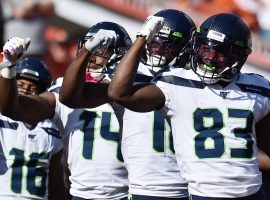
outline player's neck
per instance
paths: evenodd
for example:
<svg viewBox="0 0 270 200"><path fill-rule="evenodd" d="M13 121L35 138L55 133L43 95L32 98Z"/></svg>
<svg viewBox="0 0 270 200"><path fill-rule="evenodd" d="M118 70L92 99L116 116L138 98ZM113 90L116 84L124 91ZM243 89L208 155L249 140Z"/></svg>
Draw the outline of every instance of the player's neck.
<svg viewBox="0 0 270 200"><path fill-rule="evenodd" d="M228 86L230 83L231 82L219 81L218 80L217 84L224 88Z"/></svg>
<svg viewBox="0 0 270 200"><path fill-rule="evenodd" d="M33 130L37 125L36 123L34 124L24 123L24 124L29 130Z"/></svg>

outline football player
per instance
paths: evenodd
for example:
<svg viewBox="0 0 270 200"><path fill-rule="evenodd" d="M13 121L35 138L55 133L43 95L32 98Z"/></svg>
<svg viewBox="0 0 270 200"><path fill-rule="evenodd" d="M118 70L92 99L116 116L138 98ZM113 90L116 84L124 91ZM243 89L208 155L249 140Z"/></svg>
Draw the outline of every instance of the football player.
<svg viewBox="0 0 270 200"><path fill-rule="evenodd" d="M23 123L4 116L0 114L0 153L1 157L0 172L0 180L1 184L0 191L0 199L6 200L17 199L47 199L49 194L49 199L65 198L62 172L61 167L61 162L62 142L58 131L49 119L39 123ZM16 78L18 94L21 99L25 99L29 95L37 95L45 91L51 82L51 76L45 64L39 59L31 57L27 57L16 64L16 68L14 81ZM1 83L6 80L1 76ZM0 88L4 90L7 88ZM0 102L2 102L2 97Z"/></svg>
<svg viewBox="0 0 270 200"><path fill-rule="evenodd" d="M145 22L136 40L128 52L119 63L109 88L108 95L117 102L130 109L140 112L161 109L166 117L170 118L175 148L179 166L182 171L184 177L188 182L189 193L192 200L202 200L239 199L244 200L263 199L260 189L261 185L261 174L258 167L256 136L264 138L265 148L261 148L269 155L269 136L263 133L270 128L264 123L269 121L270 103L269 99L270 89L269 82L259 75L239 73L242 67L251 51L251 36L249 28L239 17L231 14L222 13L207 18L202 24L194 36L193 45L193 51L191 66L192 70L176 69L171 68L155 78L152 85L138 88L132 87L139 61L145 45L149 43L157 31L163 27L163 21L155 16ZM266 129L259 129L265 125Z"/></svg>
<svg viewBox="0 0 270 200"><path fill-rule="evenodd" d="M125 108L123 119L122 151L129 175L130 187L129 191L133 200L188 199L187 187L187 183L182 177L175 158L173 143L170 126L166 119L161 115L159 111L155 111L143 113L135 112ZM180 11L171 9L166 9L158 12L153 16L164 17L164 25L162 29L156 33L150 43L146 45L141 60L134 83L135 85L148 84L151 79L167 67L169 63L176 59L181 55L182 60L186 58L186 46L191 38L192 30L196 30L193 21L187 15Z"/></svg>
<svg viewBox="0 0 270 200"><path fill-rule="evenodd" d="M71 183L71 187L70 191L73 200L84 199L110 199L114 200L127 199L128 193L128 186L127 171L124 165L121 153L120 142L120 130L118 121L114 113L113 106L104 101L100 102L98 99L93 103L95 108L91 109L72 109L60 103L58 97L57 93L47 92L37 96L30 96L26 101L19 98L15 101L10 101L4 106L10 110L4 114L21 121L37 121L51 117L56 124L63 138L64 148L66 150L69 169L71 174L69 178ZM90 28L79 44L78 55L71 64L82 61L82 57L88 57L82 63L84 70L82 74L81 80L85 82L86 76L89 83L89 89L92 90L98 85L104 86L106 81L110 80L110 72L114 66L114 64L127 50L131 43L131 39L123 27L113 22L100 22ZM6 79L6 86L8 94L16 96L16 91L13 87L13 79ZM83 88L77 88L79 92ZM107 95L107 90L103 93ZM17 106L17 110L12 109ZM22 114L17 114L19 110ZM31 107L28 106L31 101ZM98 90L96 94L100 94ZM87 68L87 73L84 69Z"/></svg>
<svg viewBox="0 0 270 200"><path fill-rule="evenodd" d="M143 113L134 112L126 108L123 114L122 152L128 170L129 184L129 190L132 200L188 199L187 188L187 183L181 176L179 169L176 162L170 128L167 122L158 111ZM155 14L156 17L164 17L165 26L157 33L152 41L146 47L139 66L139 70L135 79L135 85L148 84L153 77L166 68L168 64L180 56L186 63L187 59L188 43L195 28L193 21L185 14L177 10L170 9L163 10ZM71 107L91 106L92 99L88 98L94 90L83 89L78 91L78 88L84 88L87 84L82 79L85 69L82 64L78 62L69 68L65 75L63 87L61 89L60 97L61 101ZM102 98L101 93L99 93L95 98ZM86 48L82 48L82 52L87 52ZM107 95L103 98L107 100Z"/></svg>

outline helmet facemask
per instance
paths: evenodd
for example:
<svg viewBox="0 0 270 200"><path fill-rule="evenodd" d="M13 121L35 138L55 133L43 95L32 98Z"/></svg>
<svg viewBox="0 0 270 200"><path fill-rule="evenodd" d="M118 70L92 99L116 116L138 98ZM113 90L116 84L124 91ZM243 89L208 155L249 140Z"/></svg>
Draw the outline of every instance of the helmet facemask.
<svg viewBox="0 0 270 200"><path fill-rule="evenodd" d="M86 73L86 82L99 82L103 80L108 74L108 69L112 60L115 55L113 48L112 48L108 46L105 48L100 48L95 50L92 54L87 64Z"/></svg>
<svg viewBox="0 0 270 200"><path fill-rule="evenodd" d="M106 76L108 73L108 67L113 64L114 61L116 57L116 53L114 48L114 44L105 47L99 48L98 48L92 53L90 58L87 64L86 71L86 82L99 82L103 80ZM77 54L80 52L86 41L92 37L94 37L91 35L87 35L84 39L79 41Z"/></svg>

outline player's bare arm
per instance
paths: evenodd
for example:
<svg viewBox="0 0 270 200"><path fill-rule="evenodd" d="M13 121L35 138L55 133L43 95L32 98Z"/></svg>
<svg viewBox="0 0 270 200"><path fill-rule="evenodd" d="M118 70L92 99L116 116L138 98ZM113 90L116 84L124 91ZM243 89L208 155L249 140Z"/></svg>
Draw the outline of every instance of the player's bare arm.
<svg viewBox="0 0 270 200"><path fill-rule="evenodd" d="M118 65L115 73L109 88L109 96L114 100L121 102L122 98L129 95L130 94L132 89L132 85L134 81L142 52L146 43L146 41L144 37L138 37L134 43L131 48L122 59Z"/></svg>
<svg viewBox="0 0 270 200"><path fill-rule="evenodd" d="M68 194L67 194L64 186L63 169L63 165L61 161L61 158L63 154L63 150L61 150L54 155L52 156L51 161L49 166L48 190L49 198L47 199L67 199Z"/></svg>
<svg viewBox="0 0 270 200"><path fill-rule="evenodd" d="M0 76L0 88L2 88L0 93L1 99L0 101L1 113L6 116L12 119L17 121L21 121L29 123L36 123L45 119L52 118L54 114L55 102L55 96L51 93L44 93L40 95L18 95L17 90L17 86L15 78L11 79L6 79Z"/></svg>
<svg viewBox="0 0 270 200"><path fill-rule="evenodd" d="M270 128L270 113L266 116L256 124L256 130L257 144L260 149L266 154L270 157L270 145L269 147L270 136L269 132Z"/></svg>
<svg viewBox="0 0 270 200"><path fill-rule="evenodd" d="M35 123L48 118L51 118L54 114L55 99L53 94L36 95L32 95L30 90L28 95L19 95L17 87L17 71L18 64L15 63L19 58L27 49L27 40L15 37L10 39L5 45L3 49L4 51L4 61L1 65L3 68L1 72L0 83L0 89L1 87L0 96L0 105L1 113L14 120L16 120L31 123Z"/></svg>
<svg viewBox="0 0 270 200"><path fill-rule="evenodd" d="M270 158L266 153L259 149L258 154L259 167L261 170L265 170L270 171Z"/></svg>
<svg viewBox="0 0 270 200"><path fill-rule="evenodd" d="M161 108L164 103L165 99L163 94L160 89L153 85L148 85L133 87L133 83L136 75L137 70L140 60L142 52L146 43L150 41L155 34L162 26L162 22L157 18L150 18L147 24L147 20L139 32L138 36L131 48L121 60L116 69L116 71L112 80L109 87L108 94L111 99L119 103L125 107L135 111L146 112L156 109ZM148 31L147 33L143 32L147 29ZM148 29L151 29L150 33Z"/></svg>

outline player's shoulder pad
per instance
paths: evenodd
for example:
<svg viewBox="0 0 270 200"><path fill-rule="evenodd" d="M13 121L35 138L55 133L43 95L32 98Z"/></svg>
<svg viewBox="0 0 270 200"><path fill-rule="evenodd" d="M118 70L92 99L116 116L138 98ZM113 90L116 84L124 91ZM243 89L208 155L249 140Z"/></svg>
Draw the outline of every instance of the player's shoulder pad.
<svg viewBox="0 0 270 200"><path fill-rule="evenodd" d="M248 73L250 74L245 73L247 74L240 74L240 75L236 81L235 83L242 91L250 93L262 95L262 96L270 98L270 85L269 81L262 76L258 74Z"/></svg>
<svg viewBox="0 0 270 200"><path fill-rule="evenodd" d="M267 79L263 76L259 74L253 73L242 73L240 77L238 78L237 82L240 83L252 85L262 87L269 88L270 90L270 83L268 79Z"/></svg>

